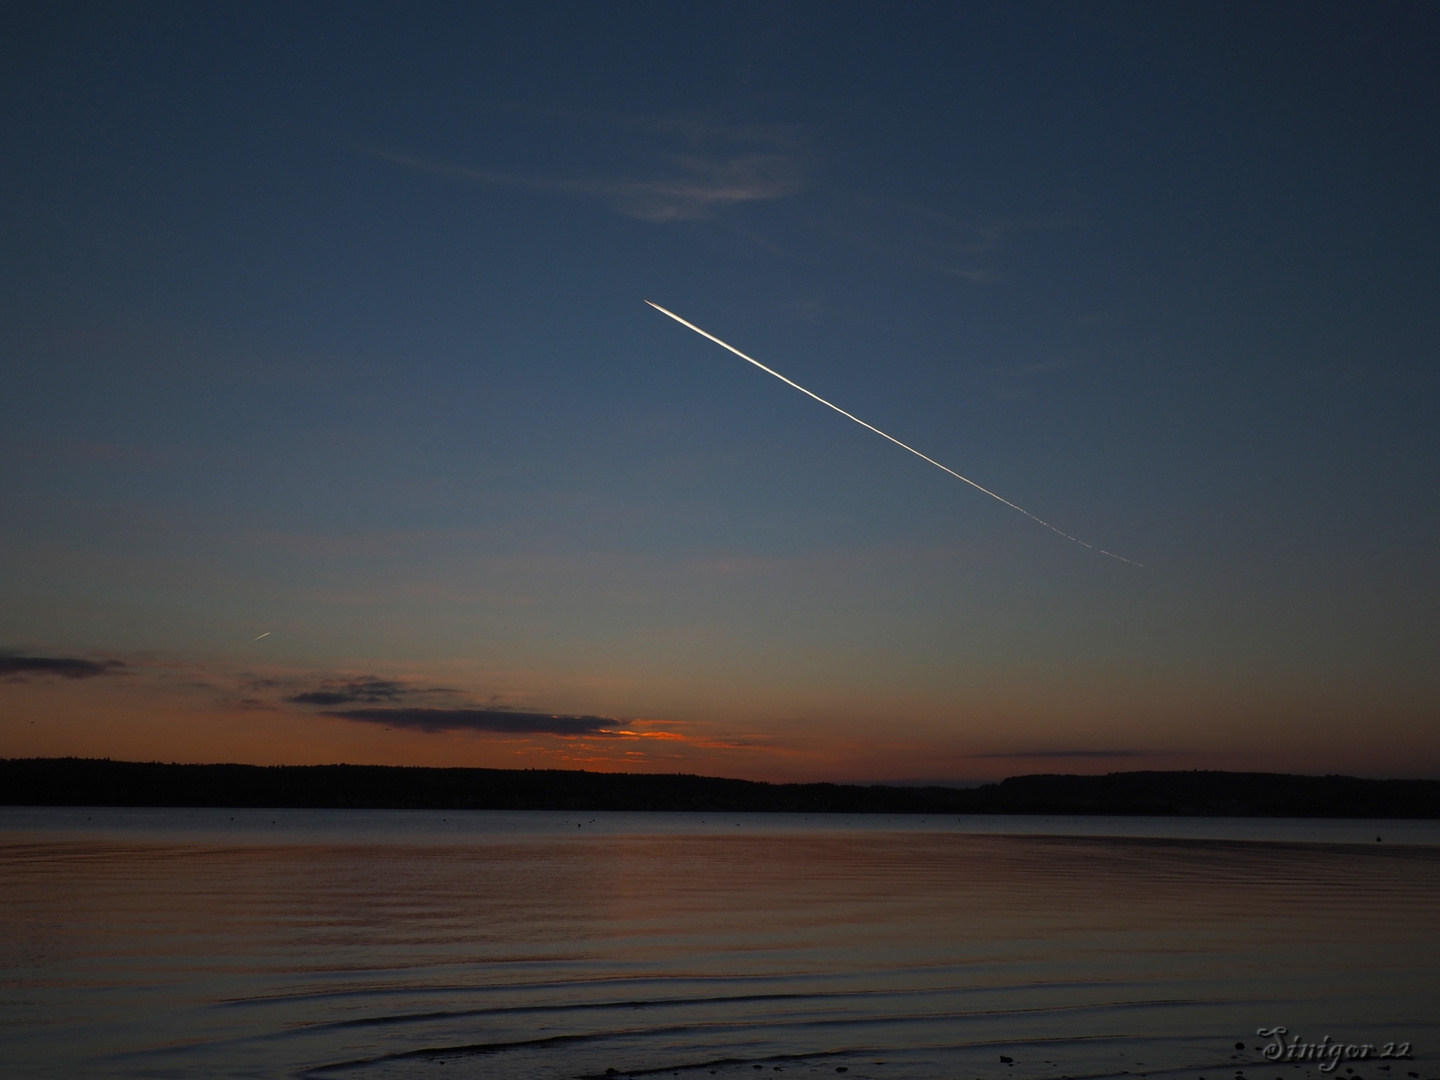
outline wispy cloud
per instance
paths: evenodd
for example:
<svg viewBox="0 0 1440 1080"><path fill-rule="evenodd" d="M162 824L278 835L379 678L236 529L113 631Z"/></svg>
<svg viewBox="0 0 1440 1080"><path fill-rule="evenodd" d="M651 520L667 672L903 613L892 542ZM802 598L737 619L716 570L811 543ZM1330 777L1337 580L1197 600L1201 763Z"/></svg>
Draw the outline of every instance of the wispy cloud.
<svg viewBox="0 0 1440 1080"><path fill-rule="evenodd" d="M919 266L978 285L992 283L1006 276L994 265L1008 237L1019 227L1011 220L974 221L900 200L847 198L837 201L829 228L841 238L867 252Z"/></svg>
<svg viewBox="0 0 1440 1080"><path fill-rule="evenodd" d="M599 201L625 216L660 223L702 219L741 204L777 200L796 194L808 187L809 159L805 130L797 125L728 124L706 116L627 116L600 113L564 112L515 107L505 110L529 122L561 127L551 141L575 140L575 154L587 161L566 175L554 171L459 163L430 156L372 148L376 157L445 178Z"/></svg>
<svg viewBox="0 0 1440 1080"><path fill-rule="evenodd" d="M417 730L431 734L458 731L480 731L519 735L546 734L568 736L590 736L616 732L625 725L613 719L579 715L545 715L511 710L478 708L412 708L401 707L329 711L322 715L353 721Z"/></svg>
<svg viewBox="0 0 1440 1080"><path fill-rule="evenodd" d="M0 654L0 677L19 679L28 674L56 676L72 680L96 677L119 673L126 666L118 660L94 661L80 658L31 656L8 654Z"/></svg>
<svg viewBox="0 0 1440 1080"><path fill-rule="evenodd" d="M998 280L1000 276L996 271L985 269L966 269L934 263L933 268L941 273L960 278L973 284L986 284Z"/></svg>
<svg viewBox="0 0 1440 1080"><path fill-rule="evenodd" d="M655 175L590 178L562 178L506 172L444 163L406 155L376 151L378 157L440 176L528 190L601 200L626 216L653 222L673 222L708 217L717 210L742 203L783 198L803 190L805 183L798 160L786 154L756 153L716 157L693 154L657 156Z"/></svg>
<svg viewBox="0 0 1440 1080"><path fill-rule="evenodd" d="M709 146L725 144L746 144L771 147L778 150L793 151L802 149L810 140L807 126L791 123L736 123L708 113L630 114L589 110L558 109L535 106L527 103L504 106L501 111L542 121L560 122L584 129L634 132L678 140L688 146Z"/></svg>
<svg viewBox="0 0 1440 1080"><path fill-rule="evenodd" d="M1047 376L1088 366L1095 362L1092 357L1071 356L1008 367L994 372L990 379L990 388L995 397L1001 400L1011 400L1028 396L1035 381Z"/></svg>

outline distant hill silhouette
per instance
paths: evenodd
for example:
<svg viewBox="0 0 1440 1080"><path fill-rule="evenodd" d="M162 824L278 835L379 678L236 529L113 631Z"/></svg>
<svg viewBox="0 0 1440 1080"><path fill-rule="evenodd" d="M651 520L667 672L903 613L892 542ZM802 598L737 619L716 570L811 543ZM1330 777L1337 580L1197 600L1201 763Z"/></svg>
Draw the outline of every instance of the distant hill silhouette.
<svg viewBox="0 0 1440 1080"><path fill-rule="evenodd" d="M604 773L558 770L514 770L343 765L308 766L196 765L112 761L108 759L55 758L47 759L0 759L0 804L31 805L613 810L743 812L964 814L969 813L1388 818L1440 818L1440 780L1374 780L1349 777L1206 771L1113 773L1101 776L1043 774L1016 777L977 788L868 786L821 783L777 784L679 774Z"/></svg>

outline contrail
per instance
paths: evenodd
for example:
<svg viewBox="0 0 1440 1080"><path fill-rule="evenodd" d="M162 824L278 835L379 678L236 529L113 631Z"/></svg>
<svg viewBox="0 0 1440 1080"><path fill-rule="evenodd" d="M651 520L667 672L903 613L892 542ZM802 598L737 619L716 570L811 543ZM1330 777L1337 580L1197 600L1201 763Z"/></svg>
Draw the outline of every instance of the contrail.
<svg viewBox="0 0 1440 1080"><path fill-rule="evenodd" d="M272 633L268 631L252 639L252 643L270 635Z"/></svg>
<svg viewBox="0 0 1440 1080"><path fill-rule="evenodd" d="M1143 565L1104 549L1100 549L1054 526L990 490L830 402L683 318L653 302L645 300L648 305L822 404L980 491L1063 537L1082 546L1131 565L1139 566Z"/></svg>

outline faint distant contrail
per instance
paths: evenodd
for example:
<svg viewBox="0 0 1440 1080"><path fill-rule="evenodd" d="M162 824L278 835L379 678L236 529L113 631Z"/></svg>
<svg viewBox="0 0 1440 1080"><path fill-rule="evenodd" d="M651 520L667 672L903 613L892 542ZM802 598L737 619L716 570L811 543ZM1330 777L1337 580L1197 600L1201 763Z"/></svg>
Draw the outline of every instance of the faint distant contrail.
<svg viewBox="0 0 1440 1080"><path fill-rule="evenodd" d="M968 478L828 401L683 318L653 302L645 300L648 305L824 405L908 451L1065 538L1104 555L1135 566L1143 565L1090 544L1060 529Z"/></svg>
<svg viewBox="0 0 1440 1080"><path fill-rule="evenodd" d="M252 643L270 635L272 633L267 631L256 637L257 638L252 639Z"/></svg>

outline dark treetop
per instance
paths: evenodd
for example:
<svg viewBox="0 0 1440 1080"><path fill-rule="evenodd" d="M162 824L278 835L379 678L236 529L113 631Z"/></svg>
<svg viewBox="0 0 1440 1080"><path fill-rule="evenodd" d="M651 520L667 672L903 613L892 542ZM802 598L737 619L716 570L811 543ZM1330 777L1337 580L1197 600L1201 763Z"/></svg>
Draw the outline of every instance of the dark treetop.
<svg viewBox="0 0 1440 1080"><path fill-rule="evenodd" d="M309 766L193 765L64 758L56 759L0 759L0 805L58 805L719 811L887 813L1143 814L1148 815L1440 818L1440 781L1369 779L1207 771L1114 773L1102 776L1029 775L975 788L867 786L822 783L776 784L689 775L340 765Z"/></svg>

